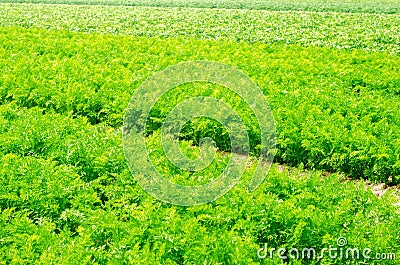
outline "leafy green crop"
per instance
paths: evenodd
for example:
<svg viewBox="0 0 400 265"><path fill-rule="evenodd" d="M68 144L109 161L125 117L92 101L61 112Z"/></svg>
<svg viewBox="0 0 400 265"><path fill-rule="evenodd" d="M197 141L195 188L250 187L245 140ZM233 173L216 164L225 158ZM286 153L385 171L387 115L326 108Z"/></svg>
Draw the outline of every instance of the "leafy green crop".
<svg viewBox="0 0 400 265"><path fill-rule="evenodd" d="M276 43L309 45L335 48L340 49L363 49L369 51L384 51L394 54L400 54L400 14L389 15L379 14L320 12L310 12L246 10L179 8L108 6L49 5L37 4L0 4L0 20L4 26L11 26L36 27L48 29L58 29L85 32L93 32L117 34L127 34L132 36L189 37L200 39L223 40L253 43Z"/></svg>
<svg viewBox="0 0 400 265"><path fill-rule="evenodd" d="M122 144L118 132L104 126L93 127L83 118L74 119L63 115L52 113L43 114L46 110L35 107L30 109L19 109L12 105L1 105L0 112L3 118L0 125L0 130L2 133L0 140L0 154L4 155L11 154L30 157L30 156L53 160L59 164L72 166L82 179L88 181L102 176L115 174L126 167L122 151Z"/></svg>
<svg viewBox="0 0 400 265"><path fill-rule="evenodd" d="M398 0L366 0L360 1L354 0L348 1L328 0L310 0L304 1L298 0L290 1L286 0L270 1L265 0L261 1L245 0L189 0L0 0L0 2L11 3L36 3L59 4L103 5L145 6L161 7L206 8L242 9L259 10L287 10L329 12L351 12L374 13L389 13L387 14L399 13L400 9L400 4Z"/></svg>
<svg viewBox="0 0 400 265"><path fill-rule="evenodd" d="M399 104L399 57L386 54L295 46L256 44L251 45L228 42L202 41L185 38L178 39L136 38L125 36L95 35L16 28L3 28L1 41L2 75L0 79L1 102L12 102L22 107L38 107L74 117L86 117L90 124L106 123L116 128L122 125L122 116L133 91L150 75L156 71L181 61L205 59L225 62L238 67L258 83L270 103L277 123L278 137L277 161L295 165L303 164L307 167L342 172L354 177L396 183L400 182L399 146L400 118L398 114ZM185 86L170 94L154 111L153 130L157 130L171 106L191 95L206 95L215 89L202 86L195 88ZM194 123L184 139L195 141L205 135L219 136L218 128L211 126L198 126ZM214 95L233 103L233 94L223 89ZM249 130L253 148L257 146L257 126ZM218 147L227 146L226 140L219 139ZM252 124L251 115L246 113L248 125ZM246 105L237 104L236 109L246 109Z"/></svg>
<svg viewBox="0 0 400 265"><path fill-rule="evenodd" d="M273 12L254 10L193 9L136 7L0 4L0 147L0 264L282 264L281 258L259 259L256 251L266 243L271 248L335 248L338 237L345 237L352 248L370 248L373 253L395 253L398 260L381 260L378 264L400 264L400 216L395 197L391 191L379 198L365 187L364 178L394 184L400 184L400 94L399 15L286 12ZM260 86L274 113L277 129L277 161L300 168L274 165L262 185L251 194L246 189L255 168L250 162L239 184L224 196L209 204L189 207L178 207L160 202L143 191L136 183L125 162L120 129L125 109L133 93L146 78L165 67L188 60L212 60L232 65L247 74ZM203 172L184 172L168 161L160 144L160 126L173 106L192 96L200 95L217 97L233 107L242 117L249 133L252 152L256 159L260 130L246 103L228 88L199 82L179 86L166 93L151 112L146 143L152 163L173 182L188 185L205 183L218 176L227 163L227 152L218 152L215 160ZM180 144L183 153L193 158L198 155L197 143L205 136L213 137L221 151L229 151L228 139L219 124L207 119L193 119L183 129ZM358 12L359 1L339 4L315 0L305 3L296 0L289 3L246 0L234 3L250 9L291 8ZM290 260L289 264L376 264L375 260L330 259L326 256L320 260ZM395 12L396 0L380 4L368 0L360 12ZM207 7L211 2L194 0L187 5ZM215 3L236 8L231 0L222 0ZM360 184L345 180L348 176L361 179ZM136 4L163 5L164 1L146 2ZM106 4L132 4L117 0ZM183 1L176 0L168 4L179 6ZM103 3L96 0L84 0L90 4Z"/></svg>
<svg viewBox="0 0 400 265"><path fill-rule="evenodd" d="M316 247L320 249L334 245L338 236L346 236L350 245L362 248L370 247L375 253L387 251L398 253L400 247L397 243L400 236L397 229L400 224L400 218L392 205L394 199L390 195L379 199L361 185L341 181L343 177L333 174L326 178L319 172L298 172L288 169L282 171L274 167L261 187L251 194L246 192L244 183L251 175L251 165L245 174L244 181L225 196L210 204L191 207L178 207L160 203L136 186L128 170L105 163L105 168L114 174L102 174L91 180L82 178L78 167L43 158L46 152L27 156L14 152L2 156L0 175L2 186L0 190L0 256L3 263L58 264L110 264L164 264L199 263L257 264L264 261L257 258L257 250L266 242L272 247ZM28 130L44 130L39 121L50 120L55 114L44 114L34 109L16 108L9 104L6 116L16 124L18 120L29 114L29 120L39 120ZM103 130L96 130L100 125L89 125L83 122L71 122L78 128L82 128L83 132L80 137L87 138L104 136ZM53 152L67 155L69 150L64 149L65 140L55 136L52 140ZM348 260L331 260L327 257L322 260L323 264L351 264ZM148 144L156 153L162 151L155 138L150 137ZM48 128L48 132L62 130L65 126L65 120ZM175 172L174 181L188 181L188 177ZM114 140L103 138L106 149L111 149ZM264 260L265 264L280 264L279 258ZM154 156L156 163L163 164L160 156ZM94 142L84 147L88 151L93 149ZM213 177L214 171L206 172L205 177ZM398 264L394 260L382 264ZM174 173L173 168L166 168L167 172ZM192 183L197 183L197 179L192 177ZM7 107L3 106L2 117ZM192 148L186 144L183 148Z"/></svg>

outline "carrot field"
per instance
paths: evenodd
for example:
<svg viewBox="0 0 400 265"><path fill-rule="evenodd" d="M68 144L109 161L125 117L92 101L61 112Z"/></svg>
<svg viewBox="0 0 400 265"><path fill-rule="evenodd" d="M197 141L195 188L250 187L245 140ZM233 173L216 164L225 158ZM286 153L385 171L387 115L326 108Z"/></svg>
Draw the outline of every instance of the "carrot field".
<svg viewBox="0 0 400 265"><path fill-rule="evenodd" d="M0 0L0 264L344 264L400 264L400 208L400 0L297 1L165 0ZM138 91L157 74L163 84L171 81L157 73L189 62L212 62L225 65L242 73L260 89L256 99L269 104L258 114L256 104L226 86L202 81L182 82L158 98L140 131L148 157L141 160L134 141L128 142L126 135L136 124L129 124L143 108L138 98L143 96L143 105L152 100L151 93L138 95ZM224 128L222 122L205 116L188 119L175 138L180 151L191 160L208 161L202 152L203 140L212 138L214 154L211 162L199 170L187 169L168 158L163 127L176 106L184 106L197 103L202 108L186 112L212 113L222 119L227 116L218 102L222 102L234 110L245 128L249 148L238 151L232 145L231 128ZM140 181L153 178L140 171L149 163L172 183L194 186L216 180L230 164L229 158L247 150L248 159L239 182L208 203L193 203L189 197L181 204L159 198ZM261 176L255 190L249 190L265 148L262 114L273 120L268 155L274 161ZM370 188L379 184L389 187L382 196L375 196ZM302 250L316 249L316 256L304 255ZM199 102L189 101L201 97Z"/></svg>

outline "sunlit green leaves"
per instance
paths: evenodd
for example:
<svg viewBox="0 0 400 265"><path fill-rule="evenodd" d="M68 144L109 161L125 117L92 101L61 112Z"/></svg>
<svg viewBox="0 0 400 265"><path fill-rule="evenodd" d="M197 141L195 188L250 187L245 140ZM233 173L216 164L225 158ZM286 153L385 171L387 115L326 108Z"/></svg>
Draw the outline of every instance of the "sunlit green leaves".
<svg viewBox="0 0 400 265"><path fill-rule="evenodd" d="M394 14L389 15L381 14L321 12L269 11L259 10L168 8L150 7L54 5L30 4L0 4L0 20L3 25L11 26L36 27L47 29L64 29L82 32L94 32L116 34L125 34L133 36L186 37L193 37L199 39L225 40L252 43L276 43L310 45L343 49L361 49L369 51L385 51L395 54L400 54L400 14Z"/></svg>

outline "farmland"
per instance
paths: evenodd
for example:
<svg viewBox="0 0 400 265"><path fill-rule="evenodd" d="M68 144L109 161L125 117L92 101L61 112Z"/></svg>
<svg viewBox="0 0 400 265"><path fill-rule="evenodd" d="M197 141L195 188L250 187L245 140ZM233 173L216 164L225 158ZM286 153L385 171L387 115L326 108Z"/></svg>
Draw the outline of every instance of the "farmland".
<svg viewBox="0 0 400 265"><path fill-rule="evenodd" d="M382 182L392 186L400 184L400 16L398 1L337 4L333 2L311 1L305 4L299 1L255 5L248 2L219 1L219 6L209 6L212 1L173 1L137 2L136 6L124 1L105 2L88 0L63 2L17 3L0 3L0 157L2 166L0 170L0 264L282 264L278 257L263 260L257 257L257 250L266 243L271 247L316 247L320 249L336 246L338 237L345 237L350 247L371 248L374 253L400 253L400 221L395 194L390 192L379 198L364 186L364 180ZM226 195L209 204L187 207L174 206L161 202L147 194L134 180L125 161L121 133L125 110L135 90L151 75L171 65L192 60L212 60L231 65L244 72L258 85L268 101L275 118L277 134L276 162L262 185L251 194L245 188L253 169L250 165L246 170L242 181ZM248 118L246 123L254 157L259 143L259 131L245 107L234 94L224 87L186 84L171 91L168 98L155 106L147 142L154 164L177 182L192 185L215 177L226 164L225 156L218 154L213 164L199 175L182 172L169 165L159 144L161 123L175 104L198 94L220 98L235 107ZM220 129L211 122L193 121L190 130L184 132L181 148L191 154L201 138L209 136L217 140L217 146L224 152L230 151ZM312 264L350 264L354 261L325 257L319 261L306 261ZM381 264L400 264L395 260L386 260ZM304 264L302 260L291 260L295 264Z"/></svg>
<svg viewBox="0 0 400 265"><path fill-rule="evenodd" d="M153 1L147 0L18 0L14 1L6 0L0 0L0 2L34 3L67 4L96 5L134 6L169 7L227 9L263 10L284 11L307 11L330 12L372 13L377 13L390 14L399 13L400 7L397 0L383 0L379 1L373 0L367 0L359 1L355 0L349 1L336 1L310 0L306 1L296 0L290 1L286 0L276 1L263 1L241 0L237 1L231 0L220 0L216 1L208 0L193 0L189 1L181 0L157 0Z"/></svg>
<svg viewBox="0 0 400 265"><path fill-rule="evenodd" d="M3 4L0 13L0 18L3 25L11 25L27 27L36 27L48 29L67 30L92 33L103 33L153 37L158 36L167 38L172 37L190 37L198 39L206 39L253 43L270 43L312 45L340 49L361 49L369 51L382 51L398 55L400 51L400 14L365 14L318 12L281 12L246 10L209 9L191 8L174 8L110 6L51 5L13 4Z"/></svg>

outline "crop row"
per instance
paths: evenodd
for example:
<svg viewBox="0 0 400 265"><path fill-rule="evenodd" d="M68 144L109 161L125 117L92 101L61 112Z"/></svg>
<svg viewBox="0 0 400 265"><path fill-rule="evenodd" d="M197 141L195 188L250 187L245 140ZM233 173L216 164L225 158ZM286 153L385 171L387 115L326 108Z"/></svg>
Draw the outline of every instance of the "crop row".
<svg viewBox="0 0 400 265"><path fill-rule="evenodd" d="M119 172L126 167L122 151L122 146L118 134L111 129L103 126L93 127L87 122L85 118L76 119L66 116L58 114L50 114L42 115L46 110L35 107L30 109L30 111L21 112L12 104L1 105L2 115L1 124L0 155L13 154L20 156L27 156L40 157L44 159L49 159L60 164L69 165L73 167L83 180L88 181L92 180L100 176L111 175Z"/></svg>
<svg viewBox="0 0 400 265"><path fill-rule="evenodd" d="M127 34L132 36L189 37L200 39L225 40L252 43L277 43L309 45L346 49L363 49L369 51L384 51L394 54L400 54L400 15L350 13L308 12L248 10L177 8L113 6L22 4L0 4L0 20L3 26L18 26L68 30L84 32L93 32L117 34Z"/></svg>
<svg viewBox="0 0 400 265"><path fill-rule="evenodd" d="M203 262L238 264L258 264L257 250L266 243L271 247L302 247L317 246L324 247L335 246L338 236L346 236L349 244L361 248L371 248L374 252L397 251L399 235L397 228L400 224L400 219L389 197L377 198L362 186L350 182L344 183L339 175L323 176L319 173L303 173L301 178L296 171L285 170L280 173L274 166L263 185L253 193L249 194L241 183L227 195L210 204L191 207L177 207L158 202L138 187L119 157L121 153L120 134L113 129L102 124L90 125L85 118L71 118L39 107L27 108L10 103L1 105L0 112L1 167L0 172L0 260L5 263L23 263L38 264L59 263L104 264L108 262L138 264L179 264L183 261L199 264ZM151 136L148 143L155 153L163 152ZM187 177L168 167L164 172L173 174L176 180ZM333 260L326 256L323 260L324 264L343 264L343 260ZM280 260L276 257L267 260L269 264L280 264ZM154 162L160 164L163 158L157 155ZM191 147L183 145L184 150Z"/></svg>
<svg viewBox="0 0 400 265"><path fill-rule="evenodd" d="M233 65L248 74L260 87L270 104L277 124L278 150L276 160L294 165L303 164L308 167L343 172L351 176L395 183L400 182L399 135L400 118L398 114L399 104L399 57L385 54L356 51L351 52L322 48L279 45L254 44L250 45L231 42L204 41L186 38L182 39L138 38L115 36L16 28L2 28L0 42L1 65L0 94L2 103L12 102L22 107L38 107L73 117L86 117L91 124L105 123L116 128L122 125L122 117L132 94L146 77L168 66L183 61L205 59L223 62ZM207 93L232 103L233 94L223 90L213 94L212 89L199 86L193 89L184 86L172 92L168 100L163 100L154 111L155 119L152 130L157 130L173 105L189 96ZM220 130L212 126L198 126L194 123L192 133L188 133L185 138L189 140L199 139L203 136L218 136ZM254 140L253 147L257 144L257 127L249 127ZM246 106L240 103L232 105L240 112L246 113ZM222 137L219 146L227 146ZM248 124L252 124L250 115Z"/></svg>
<svg viewBox="0 0 400 265"><path fill-rule="evenodd" d="M272 1L262 1L242 0L238 1L232 0L189 0L191 1L183 0L0 0L0 2L9 3L35 3L58 4L100 5L112 5L135 6L169 7L212 8L235 9L265 10L280 11L288 10L293 11L307 11L330 12L349 12L372 13L386 13L390 14L399 13L400 9L400 3L395 0L390 0L380 1L374 0L354 1L332 1L314 0L302 1L298 0L290 1L286 0Z"/></svg>

